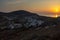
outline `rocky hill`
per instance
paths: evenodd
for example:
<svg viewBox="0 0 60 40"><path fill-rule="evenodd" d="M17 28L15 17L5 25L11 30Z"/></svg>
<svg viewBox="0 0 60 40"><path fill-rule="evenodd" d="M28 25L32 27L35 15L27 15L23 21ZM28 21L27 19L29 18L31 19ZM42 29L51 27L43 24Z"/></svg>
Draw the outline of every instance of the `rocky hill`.
<svg viewBox="0 0 60 40"><path fill-rule="evenodd" d="M19 11L9 12L11 13L6 13L0 12L0 40L60 40L59 36L60 38L60 17L56 18L47 17L43 16L40 16L35 13L27 12L29 11L20 10Z"/></svg>
<svg viewBox="0 0 60 40"><path fill-rule="evenodd" d="M28 12L23 10L19 11L16 11L8 13L0 13L0 29L11 29L24 27L27 28L35 27L39 27L41 24L49 20L50 19L51 21L51 18L46 17L37 15L38 14Z"/></svg>

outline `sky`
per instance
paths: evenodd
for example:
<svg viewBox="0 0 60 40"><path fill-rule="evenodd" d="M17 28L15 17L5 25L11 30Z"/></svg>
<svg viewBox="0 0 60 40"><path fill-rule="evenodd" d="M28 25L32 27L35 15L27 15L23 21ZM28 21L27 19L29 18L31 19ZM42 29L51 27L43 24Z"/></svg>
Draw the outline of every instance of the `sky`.
<svg viewBox="0 0 60 40"><path fill-rule="evenodd" d="M0 0L0 11L2 12L6 12L19 10L25 10L33 12L36 12L42 14L39 12L47 12L45 11L50 12L56 8L60 9L59 6L60 8L60 0ZM46 13L42 13L45 14L46 16ZM50 15L52 14L47 14Z"/></svg>

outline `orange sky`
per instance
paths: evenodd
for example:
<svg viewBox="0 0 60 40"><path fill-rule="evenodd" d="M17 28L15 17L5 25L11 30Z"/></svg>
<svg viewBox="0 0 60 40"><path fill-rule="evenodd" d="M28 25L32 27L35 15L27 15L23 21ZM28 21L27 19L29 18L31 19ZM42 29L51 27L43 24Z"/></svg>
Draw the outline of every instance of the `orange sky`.
<svg viewBox="0 0 60 40"><path fill-rule="evenodd" d="M4 12L13 11L20 10L24 10L31 11L32 12L42 14L39 12L52 12L56 13L60 12L60 0L0 0L0 11ZM43 15L47 15L50 16L54 13L50 13L46 14L48 13L43 13ZM57 10L58 10L58 12L54 12Z"/></svg>

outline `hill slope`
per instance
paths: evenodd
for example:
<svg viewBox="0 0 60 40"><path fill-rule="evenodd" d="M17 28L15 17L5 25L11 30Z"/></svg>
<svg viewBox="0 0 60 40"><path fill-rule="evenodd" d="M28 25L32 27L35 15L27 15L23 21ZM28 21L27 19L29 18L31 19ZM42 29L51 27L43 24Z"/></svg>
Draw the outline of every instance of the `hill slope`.
<svg viewBox="0 0 60 40"><path fill-rule="evenodd" d="M19 28L23 27L27 28L34 27L39 27L40 25L45 23L46 21L48 24L48 21L53 21L53 19L48 17L42 16L36 15L38 14L28 12L23 10L19 11L16 11L8 13L4 13L0 12L0 29L7 29L5 28L10 29Z"/></svg>
<svg viewBox="0 0 60 40"><path fill-rule="evenodd" d="M21 10L17 11L16 11L8 13L4 13L0 12L0 40L60 40L60 18L59 17L57 18L49 18L51 17L40 16L34 13L31 13L23 10L19 11Z"/></svg>

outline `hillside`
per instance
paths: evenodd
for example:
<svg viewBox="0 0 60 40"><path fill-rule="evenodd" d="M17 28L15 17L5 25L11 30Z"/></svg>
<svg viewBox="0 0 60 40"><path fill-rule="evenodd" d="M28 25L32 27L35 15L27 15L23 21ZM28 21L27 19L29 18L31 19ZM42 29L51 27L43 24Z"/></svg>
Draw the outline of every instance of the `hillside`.
<svg viewBox="0 0 60 40"><path fill-rule="evenodd" d="M6 13L0 12L0 40L60 40L59 36L60 38L60 17L56 18L47 17L38 15L36 13L32 13L27 11L21 10L17 11L11 12L10 13Z"/></svg>
<svg viewBox="0 0 60 40"><path fill-rule="evenodd" d="M38 28L40 27L33 29L25 29L21 30L23 29L11 30L6 30L0 31L0 39L3 40L60 40L60 26L52 27L51 26L48 28Z"/></svg>

